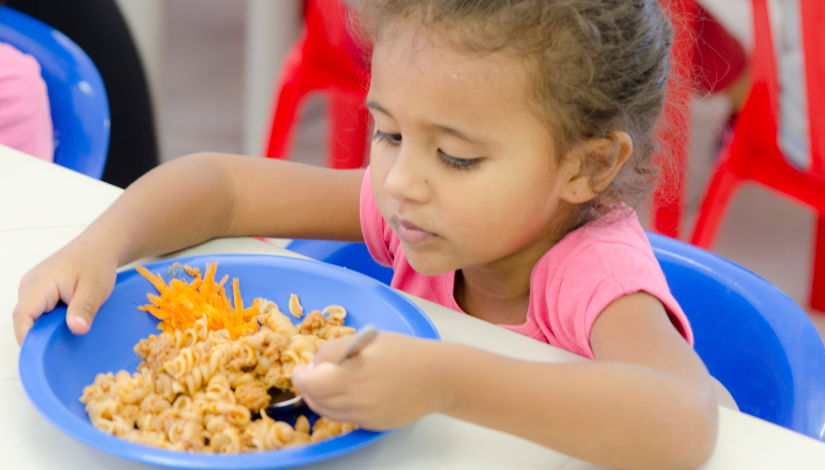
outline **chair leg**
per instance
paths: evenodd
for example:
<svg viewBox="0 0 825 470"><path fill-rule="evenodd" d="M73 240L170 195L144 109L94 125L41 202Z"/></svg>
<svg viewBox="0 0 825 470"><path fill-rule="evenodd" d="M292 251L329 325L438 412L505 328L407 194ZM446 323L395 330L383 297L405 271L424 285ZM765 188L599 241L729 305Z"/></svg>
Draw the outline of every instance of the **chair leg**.
<svg viewBox="0 0 825 470"><path fill-rule="evenodd" d="M301 55L300 49L294 48L285 61L282 74L282 80L277 91L277 100L272 118L272 123L265 154L266 158L288 159L292 136L298 123L296 120L298 107L306 91L301 85L300 73Z"/></svg>
<svg viewBox="0 0 825 470"><path fill-rule="evenodd" d="M815 250L811 297L811 307L821 312L825 312L825 212L820 212L818 215L815 238Z"/></svg>
<svg viewBox="0 0 825 470"><path fill-rule="evenodd" d="M359 168L363 166L367 145L367 113L363 106L363 96L343 94L334 94L330 101L329 115L331 124L330 129L329 152L329 167L341 169Z"/></svg>
<svg viewBox="0 0 825 470"><path fill-rule="evenodd" d="M675 194L670 194L664 190L658 190L654 195L654 203L656 207L653 220L653 229L658 233L673 238L679 238L682 210L682 199L681 195Z"/></svg>
<svg viewBox="0 0 825 470"><path fill-rule="evenodd" d="M666 122L672 123L670 127L660 131L663 144L663 153L670 156L670 162L662 180L654 191L652 199L654 206L652 225L654 230L659 233L673 238L679 238L681 229L685 195L685 183L687 172L688 149L687 145L689 130L687 124L689 117L688 99L682 90L669 90L670 95L679 96L671 101L681 101L685 104L681 107L671 103L665 106Z"/></svg>
<svg viewBox="0 0 825 470"><path fill-rule="evenodd" d="M697 12L695 2L684 0L662 0L660 3L674 25L675 34L671 52L672 78L667 85L667 97L662 121L668 124L658 129L664 155L670 158L670 170L653 194L654 210L652 223L655 232L674 238L679 238L681 229L685 195L685 185L690 137L690 101L695 87L694 64L693 59Z"/></svg>
<svg viewBox="0 0 825 470"><path fill-rule="evenodd" d="M727 155L724 155L716 169L701 206L690 244L709 250L713 244L730 201L735 191L742 181L726 168Z"/></svg>

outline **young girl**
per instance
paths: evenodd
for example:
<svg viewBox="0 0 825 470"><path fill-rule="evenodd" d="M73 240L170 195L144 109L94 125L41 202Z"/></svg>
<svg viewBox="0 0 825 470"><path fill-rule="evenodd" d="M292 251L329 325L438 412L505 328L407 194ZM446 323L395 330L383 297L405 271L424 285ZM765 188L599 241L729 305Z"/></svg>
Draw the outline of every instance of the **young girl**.
<svg viewBox="0 0 825 470"><path fill-rule="evenodd" d="M366 241L375 259L395 268L394 286L459 311L597 360L586 363L550 364L517 361L459 345L383 333L359 355L338 365L326 362L340 354L349 339L327 342L311 367L294 371L293 381L312 409L335 420L353 421L368 429L388 429L437 412L507 432L592 462L618 468L695 468L709 459L717 434L717 406L709 375L691 347L690 325L670 292L632 208L651 182L652 132L663 106L671 29L656 0L364 0L359 3L361 28L373 41L371 82L366 104L376 122L369 170L338 171L249 157L201 154L175 160L140 179L79 237L24 276L14 317L19 341L37 318L61 299L68 303L67 324L74 333L86 333L95 312L111 291L118 265L147 256L172 251L219 236L262 235Z"/></svg>

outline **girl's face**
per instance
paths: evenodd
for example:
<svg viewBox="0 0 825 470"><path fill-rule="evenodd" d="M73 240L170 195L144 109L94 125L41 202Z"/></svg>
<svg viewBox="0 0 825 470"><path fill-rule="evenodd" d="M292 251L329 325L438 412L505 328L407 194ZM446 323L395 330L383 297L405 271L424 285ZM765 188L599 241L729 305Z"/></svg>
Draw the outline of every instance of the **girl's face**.
<svg viewBox="0 0 825 470"><path fill-rule="evenodd" d="M394 23L385 27L394 29L374 46L371 83L367 103L375 122L375 134L371 149L371 186L381 214L400 238L409 263L420 274L434 275L475 266L486 267L507 266L524 261L532 264L552 246L547 230L560 207L562 191L573 175L571 165L556 163L552 140L543 121L536 117L528 103L528 75L521 62L502 53L480 56L466 55L442 45L435 38Z"/></svg>

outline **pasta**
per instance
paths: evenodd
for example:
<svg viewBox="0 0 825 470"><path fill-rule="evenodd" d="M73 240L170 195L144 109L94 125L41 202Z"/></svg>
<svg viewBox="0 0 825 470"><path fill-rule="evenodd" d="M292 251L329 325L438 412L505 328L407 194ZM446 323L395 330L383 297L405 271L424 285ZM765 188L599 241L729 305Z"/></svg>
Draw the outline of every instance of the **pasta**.
<svg viewBox="0 0 825 470"><path fill-rule="evenodd" d="M301 415L294 426L267 416L265 409L270 401L269 389L292 390L291 377L293 367L311 362L320 344L329 339L353 333L355 329L344 326L346 311L341 306L331 306L321 311L311 311L297 327L280 310L274 302L257 298L251 308L243 310L237 279L233 283L235 307L227 299L222 287L226 280L214 283L215 264L208 266L206 277L190 267L182 267L196 279L189 284L175 278L167 285L160 276L141 271L158 289L160 296L148 295L152 304L140 308L162 319L161 333L139 341L134 350L143 361L133 375L123 371L98 375L92 384L84 388L80 401L85 404L91 423L102 431L137 443L181 451L233 453L288 448L312 443L354 430L356 425L336 422L320 417L310 429L309 419ZM297 296L291 295L288 309L293 316L304 316Z"/></svg>

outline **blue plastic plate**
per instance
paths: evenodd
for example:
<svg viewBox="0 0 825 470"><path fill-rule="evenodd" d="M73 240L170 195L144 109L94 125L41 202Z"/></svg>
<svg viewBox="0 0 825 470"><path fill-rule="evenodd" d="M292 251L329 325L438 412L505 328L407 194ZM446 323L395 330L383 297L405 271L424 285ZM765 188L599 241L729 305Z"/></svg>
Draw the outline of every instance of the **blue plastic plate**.
<svg viewBox="0 0 825 470"><path fill-rule="evenodd" d="M38 319L22 345L19 362L20 377L27 394L38 410L58 428L78 441L113 455L148 464L181 469L281 469L328 459L347 453L372 443L386 434L361 430L307 446L290 449L229 455L199 454L161 449L137 444L107 434L91 426L83 404L78 401L84 386L91 384L97 374L122 370L135 371L140 361L132 349L139 340L159 332L156 328L158 320L135 307L148 303L146 294L155 291L152 285L133 269L118 274L114 290L95 318L91 331L83 336L75 336L67 329L64 305ZM274 301L286 312L290 293L296 293L306 312L335 304L344 306L348 313L345 324L357 328L373 323L380 330L396 332L424 338L439 339L438 333L430 321L416 305L378 281L355 272L319 262L285 257L257 255L211 255L166 260L145 265L152 273L161 273L168 283L167 268L175 262L203 269L207 263L218 261L216 280L226 275L239 279L245 306L250 304L255 297L264 297Z"/></svg>

